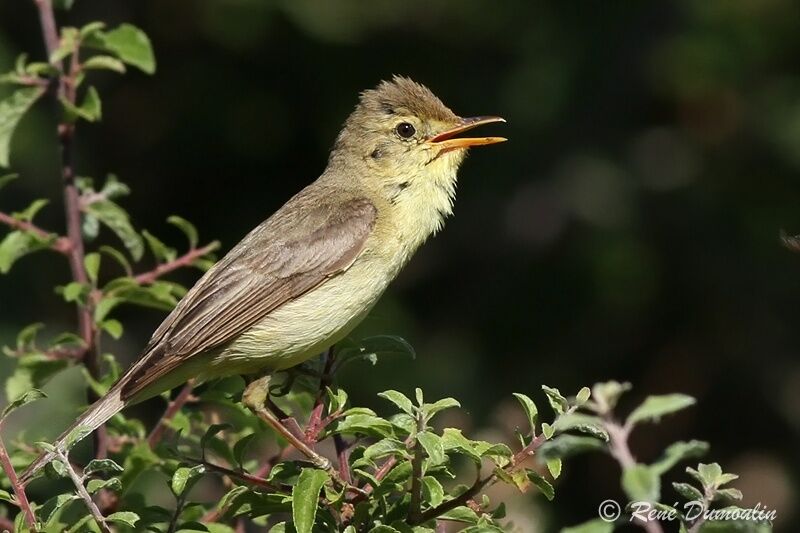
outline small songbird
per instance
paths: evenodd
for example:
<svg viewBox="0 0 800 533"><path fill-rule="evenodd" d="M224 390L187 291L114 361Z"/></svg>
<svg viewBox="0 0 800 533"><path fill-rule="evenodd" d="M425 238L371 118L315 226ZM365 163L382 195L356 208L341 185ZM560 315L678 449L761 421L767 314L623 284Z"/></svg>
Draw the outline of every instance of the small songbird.
<svg viewBox="0 0 800 533"><path fill-rule="evenodd" d="M453 113L429 89L407 78L396 77L362 93L359 102L337 137L324 173L240 241L229 253L204 274L157 329L140 356L106 394L87 409L54 444L54 448L38 457L21 476L27 483L42 466L67 452L69 446L107 421L126 406L155 396L193 379L198 382L212 378L239 374L270 373L291 367L319 354L343 338L363 319L419 246L439 230L452 211L458 171L469 147L506 141L500 137L456 137L479 125L505 121L498 117L461 118Z"/></svg>

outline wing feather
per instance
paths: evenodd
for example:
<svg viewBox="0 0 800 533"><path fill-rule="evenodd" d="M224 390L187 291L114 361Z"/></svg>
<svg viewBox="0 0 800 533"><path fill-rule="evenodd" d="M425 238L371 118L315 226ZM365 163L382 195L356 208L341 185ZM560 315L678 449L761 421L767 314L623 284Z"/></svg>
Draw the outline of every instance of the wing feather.
<svg viewBox="0 0 800 533"><path fill-rule="evenodd" d="M375 222L377 210L368 199L358 198L335 205L324 203L299 215L292 205L300 200L296 197L273 216L253 231L202 277L156 331L144 352L144 360L134 366L122 390L123 399L130 398L195 355L213 350L232 340L284 303L298 297L348 268L361 252Z"/></svg>

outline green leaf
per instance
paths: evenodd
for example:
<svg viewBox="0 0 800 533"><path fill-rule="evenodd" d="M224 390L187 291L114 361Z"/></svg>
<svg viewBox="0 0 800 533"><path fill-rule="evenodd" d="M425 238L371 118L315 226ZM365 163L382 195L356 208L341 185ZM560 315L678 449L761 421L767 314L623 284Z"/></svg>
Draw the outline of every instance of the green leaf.
<svg viewBox="0 0 800 533"><path fill-rule="evenodd" d="M560 533L613 533L615 525L613 521L610 522L599 518L597 518L578 525L560 529Z"/></svg>
<svg viewBox="0 0 800 533"><path fill-rule="evenodd" d="M709 446L706 442L695 440L687 442L681 441L674 443L667 448L659 459L650 466L661 476L665 473L679 462L691 458L702 456L708 452Z"/></svg>
<svg viewBox="0 0 800 533"><path fill-rule="evenodd" d="M244 457L248 447L253 440L256 436L255 432L250 434L246 435L240 439L234 444L233 451L233 455L235 459L237 464L241 467L243 467Z"/></svg>
<svg viewBox="0 0 800 533"><path fill-rule="evenodd" d="M195 226L185 219L179 216L174 215L167 218L167 222L176 226L186 235L190 245L190 249L194 249L197 247L199 240L198 232Z"/></svg>
<svg viewBox="0 0 800 533"><path fill-rule="evenodd" d="M703 495L698 489L691 485L687 483L679 482L673 482L672 486L679 494L685 498L690 501L703 501Z"/></svg>
<svg viewBox="0 0 800 533"><path fill-rule="evenodd" d="M406 445L396 439L390 438L385 438L371 445L364 450L362 457L368 461L373 461L389 455L407 455L407 450Z"/></svg>
<svg viewBox="0 0 800 533"><path fill-rule="evenodd" d="M118 493L122 491L122 484L119 478L113 477L107 480L101 479L92 479L87 482L86 487L87 491L92 495L101 490L110 490Z"/></svg>
<svg viewBox="0 0 800 533"><path fill-rule="evenodd" d="M5 501L10 503L14 503L15 501L14 497L8 491L1 489L0 490L0 501Z"/></svg>
<svg viewBox="0 0 800 533"><path fill-rule="evenodd" d="M102 104L98 92L93 86L89 86L85 95L83 102L80 107L82 112L82 116L87 117L89 121L93 122L100 119L102 116Z"/></svg>
<svg viewBox="0 0 800 533"><path fill-rule="evenodd" d="M538 409L532 399L526 395L521 393L513 393L514 397L519 401L528 419L532 433L534 433L538 416Z"/></svg>
<svg viewBox="0 0 800 533"><path fill-rule="evenodd" d="M127 276L132 276L132 269L130 263L122 252L110 246L104 245L99 248L100 252L105 254L112 258L122 267L124 271Z"/></svg>
<svg viewBox="0 0 800 533"><path fill-rule="evenodd" d="M140 260L144 252L144 246L142 238L134 229L131 223L127 212L114 202L109 200L99 200L85 205L83 209L86 214L95 217L117 235L135 260Z"/></svg>
<svg viewBox="0 0 800 533"><path fill-rule="evenodd" d="M71 282L62 288L61 293L63 297L66 302L77 302L81 299L84 294L88 293L89 288L85 285L81 283L77 282Z"/></svg>
<svg viewBox="0 0 800 533"><path fill-rule="evenodd" d="M101 118L101 102L97 90L90 86L85 96L83 102L79 107L64 97L60 97L59 100L64 108L65 116L65 120L72 123L79 119L83 119L89 122L95 122Z"/></svg>
<svg viewBox="0 0 800 533"><path fill-rule="evenodd" d="M425 451L430 460L431 466L436 466L445 462L446 457L442 440L439 436L429 431L421 431L417 436L418 441Z"/></svg>
<svg viewBox="0 0 800 533"><path fill-rule="evenodd" d="M328 413L331 414L341 411L345 408L348 398L347 392L342 389L332 390L330 387L326 387L327 395L329 399L328 409Z"/></svg>
<svg viewBox="0 0 800 533"><path fill-rule="evenodd" d="M142 234L147 242L156 260L160 262L168 262L173 260L177 257L177 253L174 249L167 246L160 240L146 230L142 230Z"/></svg>
<svg viewBox="0 0 800 533"><path fill-rule="evenodd" d="M583 453L594 451L601 451L605 449L605 444L596 438L590 437L567 434L562 434L546 442L539 448L538 455L545 459L552 458L566 458Z"/></svg>
<svg viewBox="0 0 800 533"><path fill-rule="evenodd" d="M16 338L17 348L22 349L35 343L38 332L44 328L44 323L38 322L37 323L33 323L26 326L19 332Z"/></svg>
<svg viewBox="0 0 800 533"><path fill-rule="evenodd" d="M439 412L446 409L453 408L457 408L462 406L458 401L453 398L443 398L431 404L424 404L422 407L423 411L428 419L429 419Z"/></svg>
<svg viewBox="0 0 800 533"><path fill-rule="evenodd" d="M410 415L414 415L415 409L411 400L401 392L394 390L388 390L377 394L378 396L387 400L393 403L404 412Z"/></svg>
<svg viewBox="0 0 800 533"><path fill-rule="evenodd" d="M37 389L32 389L23 393L22 395L15 399L7 405L0 415L0 422L4 419L13 411L22 406L40 399L47 397L45 393Z"/></svg>
<svg viewBox="0 0 800 533"><path fill-rule="evenodd" d="M103 321L100 325L101 328L111 336L114 340L121 338L123 331L123 326L121 322L115 319L108 319Z"/></svg>
<svg viewBox="0 0 800 533"><path fill-rule="evenodd" d="M61 494L50 499L44 503L38 513L42 522L46 525L56 525L52 522L57 522L60 514L67 506L71 502L80 498L76 495L70 494Z"/></svg>
<svg viewBox="0 0 800 533"><path fill-rule="evenodd" d="M554 486L546 479L537 472L527 469L527 478L532 482L547 499L547 500L552 501L555 496Z"/></svg>
<svg viewBox="0 0 800 533"><path fill-rule="evenodd" d="M322 487L329 479L329 475L322 470L306 468L301 473L296 484L292 490L292 516L297 533L311 533L313 528L317 512L319 495Z"/></svg>
<svg viewBox="0 0 800 533"><path fill-rule="evenodd" d="M704 488L715 490L723 485L739 478L734 474L723 473L722 469L718 463L705 464L699 463L697 470L687 467L686 472L688 473L702 484Z"/></svg>
<svg viewBox="0 0 800 533"><path fill-rule="evenodd" d="M117 28L107 32L99 31L92 35L87 37L84 42L85 46L112 53L125 63L133 66L148 74L153 74L156 68L155 59L150 41L146 34L138 28L129 24L122 24Z"/></svg>
<svg viewBox="0 0 800 533"><path fill-rule="evenodd" d="M667 394L669 395L650 396L627 417L626 425L634 425L643 421L658 421L662 416L687 408L695 403L695 399L689 396L682 394Z"/></svg>
<svg viewBox="0 0 800 533"><path fill-rule="evenodd" d="M13 214L16 219L25 221L29 222L32 221L36 214L44 207L50 202L46 199L36 199L26 208L22 211Z"/></svg>
<svg viewBox="0 0 800 533"><path fill-rule="evenodd" d="M590 398L591 394L591 390L587 387L583 387L576 395L576 404L580 406L586 403Z"/></svg>
<svg viewBox="0 0 800 533"><path fill-rule="evenodd" d="M123 300L119 298L105 296L97 304L94 311L94 322L100 324L114 308L123 302Z"/></svg>
<svg viewBox="0 0 800 533"><path fill-rule="evenodd" d="M464 506L459 506L441 515L438 519L468 523L473 524L477 523L479 519L478 515L471 508Z"/></svg>
<svg viewBox="0 0 800 533"><path fill-rule="evenodd" d="M118 473L123 471L122 466L110 459L93 459L88 463L84 469L84 476L90 476L99 473Z"/></svg>
<svg viewBox="0 0 800 533"><path fill-rule="evenodd" d="M95 34L106 27L105 22L99 21L94 21L87 24L80 28L79 33L79 37L84 38L88 37Z"/></svg>
<svg viewBox="0 0 800 533"><path fill-rule="evenodd" d="M609 438L608 434L603 426L603 422L599 417L582 413L573 412L564 414L557 419L554 424L555 433L561 433L572 430L591 435L608 443Z"/></svg>
<svg viewBox="0 0 800 533"><path fill-rule="evenodd" d="M193 467L179 467L172 476L170 487L174 495L179 498L185 495L200 478L205 472L205 465L197 465Z"/></svg>
<svg viewBox="0 0 800 533"><path fill-rule="evenodd" d="M350 434L363 434L375 436L386 437L392 434L392 424L386 420L373 415L356 413L347 416L336 424L334 431L335 433Z"/></svg>
<svg viewBox="0 0 800 533"><path fill-rule="evenodd" d="M24 88L16 90L12 95L0 102L0 167L9 167L9 153L11 138L20 120L28 110L44 93L46 89L39 87L32 88Z"/></svg>
<svg viewBox="0 0 800 533"><path fill-rule="evenodd" d="M441 504L444 499L444 490L440 482L436 478L429 476L425 476L422 480L423 500L428 503L431 507L435 507Z"/></svg>
<svg viewBox="0 0 800 533"><path fill-rule="evenodd" d="M109 70L121 73L125 73L125 67L122 61L107 55L96 55L83 62L83 69L88 70L94 69Z"/></svg>
<svg viewBox="0 0 800 533"><path fill-rule="evenodd" d="M233 429L232 425L228 423L219 423L210 425L201 439L200 444L201 449L201 453L205 456L205 449L210 439L211 439L217 434L223 431Z"/></svg>
<svg viewBox="0 0 800 533"><path fill-rule="evenodd" d="M631 389L630 383L620 383L616 381L608 381L610 382L598 383L592 387L592 397L598 405L600 413L604 413L614 409L616 406L620 396L625 392Z"/></svg>
<svg viewBox="0 0 800 533"><path fill-rule="evenodd" d="M98 278L100 265L101 261L101 257L99 253L90 253L85 256L84 261L84 265L88 276L90 280L93 284L96 284Z"/></svg>
<svg viewBox="0 0 800 533"><path fill-rule="evenodd" d="M542 432L545 438L545 439L549 439L553 436L555 431L554 427L549 424L545 422L544 421L541 425Z"/></svg>
<svg viewBox="0 0 800 533"><path fill-rule="evenodd" d="M641 464L637 464L628 468L624 469L621 480L622 488L631 501L637 501L658 502L660 495L660 478L656 471L646 465Z"/></svg>
<svg viewBox="0 0 800 533"><path fill-rule="evenodd" d="M474 443L465 437L459 429L451 428L447 428L443 430L442 441L444 449L448 452L453 452L466 455L476 462L481 463L481 455L476 449Z"/></svg>
<svg viewBox="0 0 800 533"><path fill-rule="evenodd" d="M17 361L17 366L13 373L6 381L6 395L9 400L13 401L32 388L38 388L42 386L54 375L67 367L70 363L63 359L54 360L45 355L38 353L30 353L18 358Z"/></svg>
<svg viewBox="0 0 800 533"><path fill-rule="evenodd" d="M1 176L0 177L0 189L1 189L9 183L19 177L19 174L15 173L10 173L12 174L8 174Z"/></svg>
<svg viewBox="0 0 800 533"><path fill-rule="evenodd" d="M546 464L547 468L553 478L556 479L560 476L562 469L562 461L558 457L553 459L547 459Z"/></svg>
<svg viewBox="0 0 800 533"><path fill-rule="evenodd" d="M119 511L121 512L116 512L106 517L105 519L107 522L114 523L124 524L130 527L135 527L135 525L140 519L139 515L133 512L127 511Z"/></svg>
<svg viewBox="0 0 800 533"><path fill-rule="evenodd" d="M542 385L542 389L545 393L549 403L554 412L558 415L562 414L569 408L569 404L566 398L562 395L558 389Z"/></svg>
<svg viewBox="0 0 800 533"><path fill-rule="evenodd" d="M26 255L48 247L52 239L42 239L34 234L29 232L21 231L12 231L6 235L4 239L0 242L0 273L8 273L15 262Z"/></svg>

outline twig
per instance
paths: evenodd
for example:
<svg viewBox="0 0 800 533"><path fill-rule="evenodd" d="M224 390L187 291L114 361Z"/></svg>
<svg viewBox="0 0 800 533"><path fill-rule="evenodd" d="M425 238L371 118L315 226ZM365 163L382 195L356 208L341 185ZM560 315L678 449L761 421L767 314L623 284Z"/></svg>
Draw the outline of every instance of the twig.
<svg viewBox="0 0 800 533"><path fill-rule="evenodd" d="M134 280L141 285L151 284L159 278L175 270L192 264L196 260L219 248L219 243L215 241L200 248L195 248L191 249L185 254L171 261L160 264L152 270L134 276Z"/></svg>
<svg viewBox="0 0 800 533"><path fill-rule="evenodd" d="M628 425L622 425L615 421L609 411L602 416L604 428L609 436L609 452L617 461L623 471L636 465L636 461L628 445L628 439L632 426ZM634 516L633 521L649 533L663 533L663 529L657 520L640 520Z"/></svg>
<svg viewBox="0 0 800 533"><path fill-rule="evenodd" d="M0 212L0 223L5 224L14 229L25 231L32 233L41 239L45 240L53 237L55 235L46 231L30 222L19 220L4 212ZM66 255L70 253L71 243L69 239L58 236L50 245L50 249Z"/></svg>
<svg viewBox="0 0 800 533"><path fill-rule="evenodd" d="M73 167L73 152L75 125L65 121L58 124L58 137L61 155L61 177L63 189L65 216L69 249L66 253L70 267L73 281L84 284L89 281L84 264L84 245L81 230L81 205ZM100 379L100 362L98 346L98 332L93 320L93 302L89 299L85 305L77 307L79 333L86 346L83 361L93 379ZM63 63L59 61L50 62L59 72L57 96L75 105L77 80L80 74L81 66L78 55L79 43L76 43L71 60L69 72L65 71ZM51 0L33 0L37 8L48 59L49 61L59 44L58 30ZM105 426L101 425L94 433L95 456L101 458L105 456L107 434ZM97 395L90 389L88 394L90 402L96 400Z"/></svg>
<svg viewBox="0 0 800 533"><path fill-rule="evenodd" d="M348 484L352 484L352 478L349 466L349 445L344 440L340 434L336 434L332 437L334 438L334 443L337 455L337 459L339 467L339 473L342 479Z"/></svg>
<svg viewBox="0 0 800 533"><path fill-rule="evenodd" d="M105 521L104 517L87 491L80 476L76 473L69 461L67 455L62 451L57 449L56 453L63 463L79 495L84 501L89 511L103 532L111 533L110 529Z"/></svg>
<svg viewBox="0 0 800 533"><path fill-rule="evenodd" d="M485 478L478 477L473 485L466 491L458 496L420 514L416 521L409 520L409 525L417 525L436 518L449 511L455 508L466 504L477 495L486 487L495 483L498 479L497 475L493 473ZM533 456L535 452L546 440L542 433L532 439L530 443L515 454L509 464L502 469L506 471L510 472L516 469L529 458Z"/></svg>
<svg viewBox="0 0 800 533"><path fill-rule="evenodd" d="M170 401L165 411L157 423L151 431L147 438L148 443L151 448L154 448L162 438L168 424L186 403L190 401L192 397L192 392L194 384L193 380L189 380L184 386L174 400Z"/></svg>
<svg viewBox="0 0 800 533"><path fill-rule="evenodd" d="M24 513L26 523L31 531L36 531L36 520L27 498L23 484L19 482L16 472L12 464L2 439L0 439L0 465L8 478L14 491L18 505L22 513Z"/></svg>
<svg viewBox="0 0 800 533"><path fill-rule="evenodd" d="M418 524L421 517L422 477L423 473L422 471L424 455L422 446L417 435L415 439L413 448L411 497L409 505L408 519L409 523ZM421 412L417 416L417 434L425 430L426 421Z"/></svg>
<svg viewBox="0 0 800 533"><path fill-rule="evenodd" d="M185 458L181 458L184 460L191 463L205 466L209 470L224 475L244 481L247 483L261 487L273 491L278 491L279 488L270 483L267 479L242 471L238 471L219 465L205 461L201 459Z"/></svg>

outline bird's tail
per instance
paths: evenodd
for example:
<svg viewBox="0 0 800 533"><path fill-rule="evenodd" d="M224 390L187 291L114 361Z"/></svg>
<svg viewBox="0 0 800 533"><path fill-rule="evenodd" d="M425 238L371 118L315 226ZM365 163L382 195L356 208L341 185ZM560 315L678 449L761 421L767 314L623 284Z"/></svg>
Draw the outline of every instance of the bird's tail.
<svg viewBox="0 0 800 533"><path fill-rule="evenodd" d="M121 379L109 392L91 406L73 423L68 427L56 441L52 443L54 450L44 452L21 474L20 479L23 483L29 482L39 470L55 459L59 453L66 453L70 447L91 433L117 413L125 406L121 397L122 381Z"/></svg>

